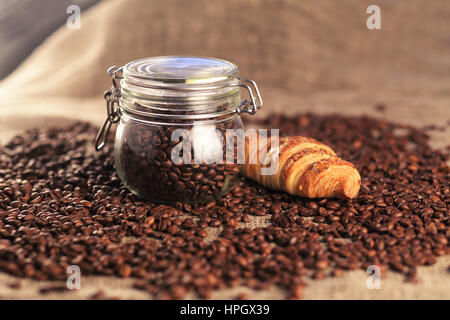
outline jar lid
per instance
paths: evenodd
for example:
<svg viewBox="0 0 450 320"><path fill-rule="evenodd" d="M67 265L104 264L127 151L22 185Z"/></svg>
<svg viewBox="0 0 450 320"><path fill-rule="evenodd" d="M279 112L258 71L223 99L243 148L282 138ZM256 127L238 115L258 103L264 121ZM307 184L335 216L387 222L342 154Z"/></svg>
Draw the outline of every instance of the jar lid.
<svg viewBox="0 0 450 320"><path fill-rule="evenodd" d="M203 57L183 56L162 56L142 59L131 62L122 67L112 67L108 69L113 81L110 98L118 103L123 110L144 116L149 116L163 118L189 118L216 117L235 112L239 114L245 112L253 115L262 105L262 99L255 81L239 76L238 67L233 63L220 59ZM241 88L247 89L249 98L241 100L240 92ZM120 78L120 89L117 82Z"/></svg>
<svg viewBox="0 0 450 320"><path fill-rule="evenodd" d="M142 83L142 80L152 82L156 82L160 85L167 86L177 86L177 84L185 84L194 85L199 84L204 85L221 83L235 79L238 74L238 67L234 64L228 61L214 58L187 56L162 56L137 60L129 63L124 66L123 73L124 78L128 81Z"/></svg>

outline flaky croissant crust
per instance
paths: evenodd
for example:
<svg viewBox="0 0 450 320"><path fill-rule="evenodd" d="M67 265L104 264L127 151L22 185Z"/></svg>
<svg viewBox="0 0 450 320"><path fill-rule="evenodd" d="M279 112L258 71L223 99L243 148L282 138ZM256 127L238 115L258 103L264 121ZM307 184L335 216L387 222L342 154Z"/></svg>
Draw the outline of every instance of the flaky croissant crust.
<svg viewBox="0 0 450 320"><path fill-rule="evenodd" d="M297 136L279 138L279 147L273 147L275 138L263 139L255 135L246 139L246 160L241 169L243 175L269 188L284 191L294 195L310 198L344 198L351 199L357 196L360 187L361 179L359 173L353 164L339 158L330 147L312 138ZM269 175L261 175L260 168L270 166L270 160L275 152L279 152L279 164L275 174ZM257 159L256 164L248 163L252 156ZM269 150L265 156L263 150Z"/></svg>

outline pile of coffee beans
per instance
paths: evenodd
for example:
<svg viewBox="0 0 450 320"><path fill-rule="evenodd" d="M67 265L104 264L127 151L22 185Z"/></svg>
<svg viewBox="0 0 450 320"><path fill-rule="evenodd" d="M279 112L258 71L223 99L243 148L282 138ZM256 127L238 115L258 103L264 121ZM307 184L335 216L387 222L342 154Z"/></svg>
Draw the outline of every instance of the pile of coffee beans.
<svg viewBox="0 0 450 320"><path fill-rule="evenodd" d="M179 202L172 205L144 202L127 190L115 173L112 141L100 152L93 152L92 141L97 129L86 123L78 123L62 129L32 130L11 140L0 152L0 270L17 276L38 279L67 279L66 268L70 265L79 265L83 276L92 274L136 278L135 288L146 291L158 299L180 299L192 291L202 298L212 298L214 290L242 285L256 289L265 289L274 285L286 289L286 298L301 298L308 278L340 277L346 270L365 269L374 263L383 271L388 269L403 273L409 281L416 281L416 266L435 264L437 256L449 254L450 222L450 174L446 155L429 147L426 134L421 130L367 117L322 116L303 114L292 117L272 115L259 123L262 128L280 128L283 135L302 135L314 137L334 148L339 156L356 164L363 178L360 193L353 201L331 199L311 200L273 191L240 177L239 184L221 199L204 204L183 204Z"/></svg>
<svg viewBox="0 0 450 320"><path fill-rule="evenodd" d="M234 115L225 119L214 119L213 124L189 126L183 126L177 123L162 125L138 122L131 119L123 121L116 142L116 164L119 175L129 189L142 198L152 201L171 204L177 201L192 203L207 202L224 195L235 182L240 169L235 161L231 163L226 163L226 156L227 148L236 148L236 144L226 145L226 130L242 128L242 121ZM172 138L174 130L184 129L186 133L174 142ZM174 163L172 156L172 151L178 151L179 162ZM233 157L236 158L236 150Z"/></svg>

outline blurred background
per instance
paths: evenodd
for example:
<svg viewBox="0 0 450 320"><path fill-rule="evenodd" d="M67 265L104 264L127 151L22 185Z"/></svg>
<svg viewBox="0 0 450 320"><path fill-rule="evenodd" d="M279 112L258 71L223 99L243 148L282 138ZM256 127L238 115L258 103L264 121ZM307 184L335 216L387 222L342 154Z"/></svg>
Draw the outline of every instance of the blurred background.
<svg viewBox="0 0 450 320"><path fill-rule="evenodd" d="M265 104L260 116L272 112L335 112L352 114L367 113L421 125L444 124L450 117L450 3L446 0L393 0L385 1L349 0L336 1L328 0L309 1L295 0L231 0L227 1L135 0L2 0L0 4L0 89L2 114L0 120L0 137L3 141L19 128L59 122L63 119L79 118L100 123L104 117L103 91L111 85L105 70L111 65L121 65L139 58L160 55L196 55L217 57L232 61L239 66L241 74L255 80L260 86ZM369 30L365 22L371 15L366 9L373 4L379 5L381 17L381 29ZM73 11L68 10L74 4L80 9L79 28L71 28ZM374 105L386 106L384 113L374 113Z"/></svg>

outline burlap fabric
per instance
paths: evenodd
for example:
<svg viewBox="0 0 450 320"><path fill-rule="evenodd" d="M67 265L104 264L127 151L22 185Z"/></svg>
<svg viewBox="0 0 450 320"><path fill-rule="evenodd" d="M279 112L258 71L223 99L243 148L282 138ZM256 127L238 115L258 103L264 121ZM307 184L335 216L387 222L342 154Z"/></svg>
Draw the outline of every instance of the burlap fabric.
<svg viewBox="0 0 450 320"><path fill-rule="evenodd" d="M432 125L447 126L446 131L431 131L431 142L436 149L450 144L450 67L450 41L447 33L450 28L450 4L445 0L377 1L381 9L382 30L367 30L366 23L368 1L269 1L247 0L217 1L166 1L112 0L102 2L81 14L81 30L70 30L64 26L53 34L12 74L0 83L0 142L4 143L13 135L31 127L46 127L80 119L100 124L105 116L102 92L111 85L105 71L107 67L147 56L181 54L213 56L230 60L239 65L242 74L252 78L260 85L266 104L258 116L273 112L293 113L307 111L321 113L368 114L418 126ZM310 280L304 299L336 298L351 299L367 299L450 298L450 274L447 270L450 260L449 256L439 258L437 264L431 267L419 267L419 284L404 283L402 276L390 272L382 275L382 289L370 291L366 286L367 274L360 270L348 272L340 279ZM13 299L55 298L59 299L86 298L101 289L110 297L150 299L147 294L131 288L132 279L88 276L82 278L81 289L64 293L39 294L39 288L49 283L23 279L21 289L10 289L7 284L19 280L0 272L0 298ZM248 292L251 298L283 298L283 292L277 288L255 292L242 287L214 293L214 298L231 298L237 293ZM381 102L387 106L385 113L377 112L372 106Z"/></svg>

